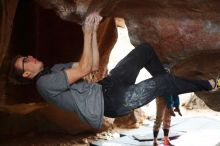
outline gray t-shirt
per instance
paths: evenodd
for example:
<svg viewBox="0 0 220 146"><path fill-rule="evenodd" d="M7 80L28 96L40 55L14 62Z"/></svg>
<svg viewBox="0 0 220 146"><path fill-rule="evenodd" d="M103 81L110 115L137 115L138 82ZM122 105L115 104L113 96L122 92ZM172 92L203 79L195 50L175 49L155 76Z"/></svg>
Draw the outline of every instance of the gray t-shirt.
<svg viewBox="0 0 220 146"><path fill-rule="evenodd" d="M91 126L95 128L101 128L104 112L104 102L102 90L102 86L96 83L88 83L87 81L81 80L78 81L72 84L68 84L67 77L66 73L65 73L64 69L69 68L72 66L72 62L67 64L58 64L54 65L51 69L52 72L48 74L42 76L37 80L36 85L39 92L49 103L54 104L59 107L63 109L77 113L77 114L81 120L87 123Z"/></svg>

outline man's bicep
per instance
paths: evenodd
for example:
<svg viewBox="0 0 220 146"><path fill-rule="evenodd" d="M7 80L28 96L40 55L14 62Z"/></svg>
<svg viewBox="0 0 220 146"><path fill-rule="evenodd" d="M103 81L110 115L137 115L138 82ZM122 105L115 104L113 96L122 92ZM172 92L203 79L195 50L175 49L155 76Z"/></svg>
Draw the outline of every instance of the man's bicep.
<svg viewBox="0 0 220 146"><path fill-rule="evenodd" d="M75 68L66 69L65 72L67 76L67 80L69 84L71 84L82 78L84 76L85 76L82 72L79 67L75 67Z"/></svg>

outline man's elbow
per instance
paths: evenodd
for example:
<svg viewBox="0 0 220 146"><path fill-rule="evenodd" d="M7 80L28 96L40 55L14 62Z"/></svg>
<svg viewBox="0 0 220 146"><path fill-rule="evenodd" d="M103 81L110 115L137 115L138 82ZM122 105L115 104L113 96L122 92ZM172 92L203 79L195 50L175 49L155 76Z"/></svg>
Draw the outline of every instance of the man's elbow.
<svg viewBox="0 0 220 146"><path fill-rule="evenodd" d="M92 67L90 66L83 66L82 68L81 66L81 71L83 75L86 75L92 72Z"/></svg>
<svg viewBox="0 0 220 146"><path fill-rule="evenodd" d="M95 66L93 66L92 69L93 72L99 70L99 65Z"/></svg>

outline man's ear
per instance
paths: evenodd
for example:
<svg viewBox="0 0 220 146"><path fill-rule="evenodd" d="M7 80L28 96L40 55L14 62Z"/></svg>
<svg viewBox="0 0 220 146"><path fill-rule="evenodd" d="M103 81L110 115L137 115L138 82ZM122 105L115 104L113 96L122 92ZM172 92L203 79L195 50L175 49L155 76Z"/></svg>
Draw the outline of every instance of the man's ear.
<svg viewBox="0 0 220 146"><path fill-rule="evenodd" d="M30 71L26 71L21 75L25 78L30 78L31 74L31 72Z"/></svg>

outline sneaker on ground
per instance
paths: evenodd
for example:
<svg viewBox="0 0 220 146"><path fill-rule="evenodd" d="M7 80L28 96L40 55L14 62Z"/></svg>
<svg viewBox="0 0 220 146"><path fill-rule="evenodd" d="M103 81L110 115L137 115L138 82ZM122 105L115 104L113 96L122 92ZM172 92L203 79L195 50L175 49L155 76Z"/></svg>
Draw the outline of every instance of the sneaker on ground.
<svg viewBox="0 0 220 146"><path fill-rule="evenodd" d="M164 144L163 142L164 146L173 146L175 145L171 144L169 139L164 139Z"/></svg>

